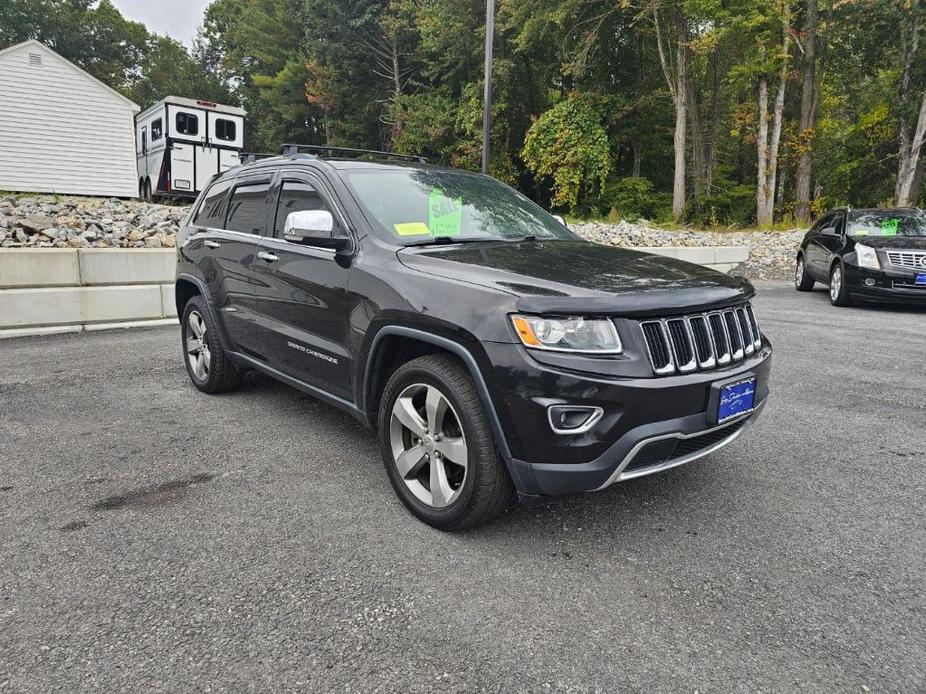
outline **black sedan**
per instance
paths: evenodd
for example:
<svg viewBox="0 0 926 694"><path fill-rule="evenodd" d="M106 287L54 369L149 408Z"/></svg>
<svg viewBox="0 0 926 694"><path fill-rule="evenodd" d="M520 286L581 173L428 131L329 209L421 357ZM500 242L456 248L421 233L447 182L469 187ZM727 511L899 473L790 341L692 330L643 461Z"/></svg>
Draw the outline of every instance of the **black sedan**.
<svg viewBox="0 0 926 694"><path fill-rule="evenodd" d="M829 286L831 303L837 306L848 306L855 300L921 304L926 306L926 213L916 208L888 209L854 209L844 208L831 211L820 217L803 239L796 260L795 284L798 291L811 291L817 281Z"/></svg>

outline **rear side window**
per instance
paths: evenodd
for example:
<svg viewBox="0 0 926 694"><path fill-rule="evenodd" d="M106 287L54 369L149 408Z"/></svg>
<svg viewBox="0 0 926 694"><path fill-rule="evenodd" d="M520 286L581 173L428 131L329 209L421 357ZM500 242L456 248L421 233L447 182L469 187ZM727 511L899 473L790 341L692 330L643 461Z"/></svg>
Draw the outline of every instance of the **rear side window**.
<svg viewBox="0 0 926 694"><path fill-rule="evenodd" d="M264 234L267 222L268 212L267 197L270 187L270 181L257 183L248 183L237 186L232 194L225 228L228 230L260 235Z"/></svg>
<svg viewBox="0 0 926 694"><path fill-rule="evenodd" d="M221 140L228 141L234 141L236 138L236 123L233 121L225 119L216 119L216 137Z"/></svg>
<svg viewBox="0 0 926 694"><path fill-rule="evenodd" d="M189 135L194 136L198 134L198 118L195 114L181 113L177 113L175 122L177 133L184 135Z"/></svg>
<svg viewBox="0 0 926 694"><path fill-rule="evenodd" d="M292 212L308 210L325 210L331 212L330 208L311 184L299 181L283 181L276 213L275 230L275 236L281 238L287 216Z"/></svg>
<svg viewBox="0 0 926 694"><path fill-rule="evenodd" d="M192 224L198 226L216 228L221 228L223 224L226 195L234 180L223 180L217 182L209 188L204 197L203 201L194 218Z"/></svg>
<svg viewBox="0 0 926 694"><path fill-rule="evenodd" d="M152 122L151 129L151 138L152 142L156 141L161 139L162 135L163 128L162 123L162 119L158 118Z"/></svg>

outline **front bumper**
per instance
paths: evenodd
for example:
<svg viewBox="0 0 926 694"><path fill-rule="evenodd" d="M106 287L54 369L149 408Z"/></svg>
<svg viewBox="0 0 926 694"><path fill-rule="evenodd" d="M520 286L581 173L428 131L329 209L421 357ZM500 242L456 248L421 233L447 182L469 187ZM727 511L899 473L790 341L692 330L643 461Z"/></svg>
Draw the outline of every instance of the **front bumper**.
<svg viewBox="0 0 926 694"><path fill-rule="evenodd" d="M757 353L729 367L669 377L629 378L603 378L594 374L571 372L538 363L525 349L512 345L492 345L490 356L495 366L495 379L507 405L504 426L512 456L507 462L514 482L522 496L556 495L601 489L613 483L675 467L708 454L737 439L747 424L756 418L767 401L771 347L766 341ZM716 422L715 385L750 376L756 377L755 409L737 419L720 424ZM549 405L560 404L600 406L605 412L593 429L578 435L560 435L553 433L546 415Z"/></svg>
<svg viewBox="0 0 926 694"><path fill-rule="evenodd" d="M926 286L916 286L915 279L918 271L887 265L881 270L873 270L847 265L845 271L847 287L851 296L860 300L890 303L898 303L920 305L926 305Z"/></svg>

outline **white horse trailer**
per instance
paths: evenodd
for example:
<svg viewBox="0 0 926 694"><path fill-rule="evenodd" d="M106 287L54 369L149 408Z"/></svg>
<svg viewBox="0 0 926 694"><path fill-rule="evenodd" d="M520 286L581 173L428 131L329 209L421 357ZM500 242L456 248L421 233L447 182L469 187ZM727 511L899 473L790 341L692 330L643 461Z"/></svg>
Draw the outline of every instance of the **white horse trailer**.
<svg viewBox="0 0 926 694"><path fill-rule="evenodd" d="M185 196L194 197L201 191L212 176L239 164L244 138L244 109L205 101L169 96L136 116L136 146L139 196L148 200L155 195Z"/></svg>

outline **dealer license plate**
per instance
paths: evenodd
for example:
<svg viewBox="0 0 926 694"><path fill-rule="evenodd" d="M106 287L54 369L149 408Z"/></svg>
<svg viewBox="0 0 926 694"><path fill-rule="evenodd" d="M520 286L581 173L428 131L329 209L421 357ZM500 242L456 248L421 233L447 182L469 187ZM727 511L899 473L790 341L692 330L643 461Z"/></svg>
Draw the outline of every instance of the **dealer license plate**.
<svg viewBox="0 0 926 694"><path fill-rule="evenodd" d="M926 286L926 273L917 273L915 279L915 284L918 286Z"/></svg>
<svg viewBox="0 0 926 694"><path fill-rule="evenodd" d="M755 394L756 380L754 377L723 386L720 391L717 422L722 423L753 410L755 406Z"/></svg>

